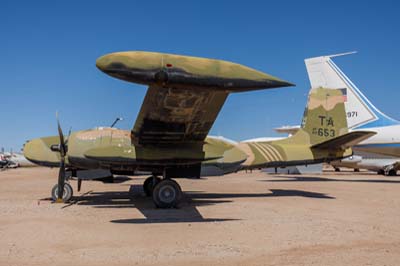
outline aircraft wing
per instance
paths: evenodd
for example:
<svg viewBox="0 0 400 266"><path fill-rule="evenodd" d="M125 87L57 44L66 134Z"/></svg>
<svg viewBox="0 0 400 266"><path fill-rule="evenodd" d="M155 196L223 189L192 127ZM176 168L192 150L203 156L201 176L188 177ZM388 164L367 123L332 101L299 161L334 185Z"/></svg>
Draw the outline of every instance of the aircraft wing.
<svg viewBox="0 0 400 266"><path fill-rule="evenodd" d="M132 140L137 143L141 144L170 143L180 143L190 141L203 141L206 137L224 103L228 95L228 92L219 90L207 90L191 89L189 85L187 89L181 88L167 88L154 85L149 87L140 111L132 131Z"/></svg>
<svg viewBox="0 0 400 266"><path fill-rule="evenodd" d="M344 149L349 148L374 135L376 134L376 132L370 131L353 131L355 132L350 132L324 142L316 144L311 147L313 149L326 149L333 150Z"/></svg>
<svg viewBox="0 0 400 266"><path fill-rule="evenodd" d="M176 144L203 143L229 93L292 86L290 83L254 69L238 64L221 60L152 52L133 51L108 54L101 57L96 61L96 66L104 72L114 77L130 82L148 85L149 87L139 114L132 130L132 142L141 145Z"/></svg>

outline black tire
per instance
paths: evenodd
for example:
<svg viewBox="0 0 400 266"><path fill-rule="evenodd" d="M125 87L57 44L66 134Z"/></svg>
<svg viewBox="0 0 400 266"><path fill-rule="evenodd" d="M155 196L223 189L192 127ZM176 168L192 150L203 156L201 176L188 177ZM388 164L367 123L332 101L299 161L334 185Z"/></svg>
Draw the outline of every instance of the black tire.
<svg viewBox="0 0 400 266"><path fill-rule="evenodd" d="M153 184L154 180L154 176L147 177L143 184L143 189L145 193L145 195L149 197L152 196L153 190L155 186L156 185L161 181L161 178L157 177L156 176L156 180L155 178L156 183L155 185Z"/></svg>
<svg viewBox="0 0 400 266"><path fill-rule="evenodd" d="M65 183L64 186L63 198L63 202L67 202L70 201L73 195L73 191L72 187L69 183ZM56 201L58 197L58 184L56 184L52 189L51 194L51 198L52 196L53 201Z"/></svg>
<svg viewBox="0 0 400 266"><path fill-rule="evenodd" d="M385 171L381 169L377 171L377 174L380 175L385 175Z"/></svg>
<svg viewBox="0 0 400 266"><path fill-rule="evenodd" d="M397 175L397 171L393 169L392 169L388 172L388 176L396 176Z"/></svg>
<svg viewBox="0 0 400 266"><path fill-rule="evenodd" d="M165 179L161 181L154 187L153 194L153 201L157 208L176 208L179 203L182 197L182 192L180 187L178 183L173 180L167 179Z"/></svg>

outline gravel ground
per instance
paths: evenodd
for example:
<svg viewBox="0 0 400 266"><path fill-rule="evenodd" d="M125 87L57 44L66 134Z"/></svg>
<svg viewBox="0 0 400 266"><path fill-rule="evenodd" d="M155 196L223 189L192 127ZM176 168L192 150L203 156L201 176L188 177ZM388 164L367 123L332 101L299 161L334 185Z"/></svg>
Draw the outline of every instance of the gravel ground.
<svg viewBox="0 0 400 266"><path fill-rule="evenodd" d="M178 180L185 193L184 199L179 209L162 210L154 207L151 199L145 197L141 186L145 177L117 177L115 183L85 182L70 204L53 204L49 199L50 190L56 181L57 169L37 168L20 168L0 172L0 265L86 265L306 265L400 265L400 177L385 177L366 172L358 173L338 173L330 172L319 175L273 175L260 172L231 174L221 177L211 177L199 180L182 179ZM74 190L77 182L72 182Z"/></svg>

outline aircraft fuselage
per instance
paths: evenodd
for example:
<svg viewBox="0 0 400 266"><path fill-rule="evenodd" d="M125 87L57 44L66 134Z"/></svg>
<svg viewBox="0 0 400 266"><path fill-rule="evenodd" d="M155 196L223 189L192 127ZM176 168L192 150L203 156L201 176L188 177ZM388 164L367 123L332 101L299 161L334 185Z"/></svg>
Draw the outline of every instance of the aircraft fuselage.
<svg viewBox="0 0 400 266"><path fill-rule="evenodd" d="M400 125L389 125L387 126L378 127L370 128L362 128L362 130L369 130L377 132L377 134L368 139L353 147L354 152L357 154L357 152L364 152L375 153L384 155L388 155L398 157L400 157L400 134L399 136L400 129Z"/></svg>
<svg viewBox="0 0 400 266"><path fill-rule="evenodd" d="M162 174L163 169L168 168L181 167L182 172L186 174L183 168L198 167L202 164L209 167L217 167L223 173L236 171L240 168L240 164L246 160L246 154L243 152L232 143L225 139L217 137L207 137L205 142L199 143L186 144L181 146L177 145L173 147L169 146L144 146L131 143L130 131L104 127L93 129L74 132L68 137L68 146L67 166L71 168L80 169L108 169L112 172L119 172L134 173L134 171L147 171L159 174ZM32 140L26 143L24 147L24 154L26 158L36 164L49 167L58 167L60 163L60 154L55 150L59 144L59 136L52 136Z"/></svg>

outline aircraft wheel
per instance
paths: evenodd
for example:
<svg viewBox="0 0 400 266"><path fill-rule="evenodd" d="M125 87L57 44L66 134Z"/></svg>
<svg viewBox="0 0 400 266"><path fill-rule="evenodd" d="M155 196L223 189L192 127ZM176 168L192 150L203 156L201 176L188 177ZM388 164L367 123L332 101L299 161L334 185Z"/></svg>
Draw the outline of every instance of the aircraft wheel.
<svg viewBox="0 0 400 266"><path fill-rule="evenodd" d="M69 183L65 183L64 185L63 198L62 196L63 202L67 202L70 201L73 195L73 191L72 187ZM58 184L56 184L52 189L51 194L53 201L56 201L58 197Z"/></svg>
<svg viewBox="0 0 400 266"><path fill-rule="evenodd" d="M389 171L387 175L390 176L396 176L397 175L397 171L393 169Z"/></svg>
<svg viewBox="0 0 400 266"><path fill-rule="evenodd" d="M153 201L158 208L172 208L176 207L179 203L181 199L182 195L182 192L180 187L178 183L173 180L169 179L165 179L161 181L154 187L153 194Z"/></svg>
<svg viewBox="0 0 400 266"><path fill-rule="evenodd" d="M377 171L377 174L380 175L385 175L385 171L381 169Z"/></svg>
<svg viewBox="0 0 400 266"><path fill-rule="evenodd" d="M156 185L161 181L161 178L157 177L156 178L156 183L154 186L153 182L154 176L147 177L143 184L143 189L147 197L148 195L148 197L152 196L152 193L155 186Z"/></svg>

